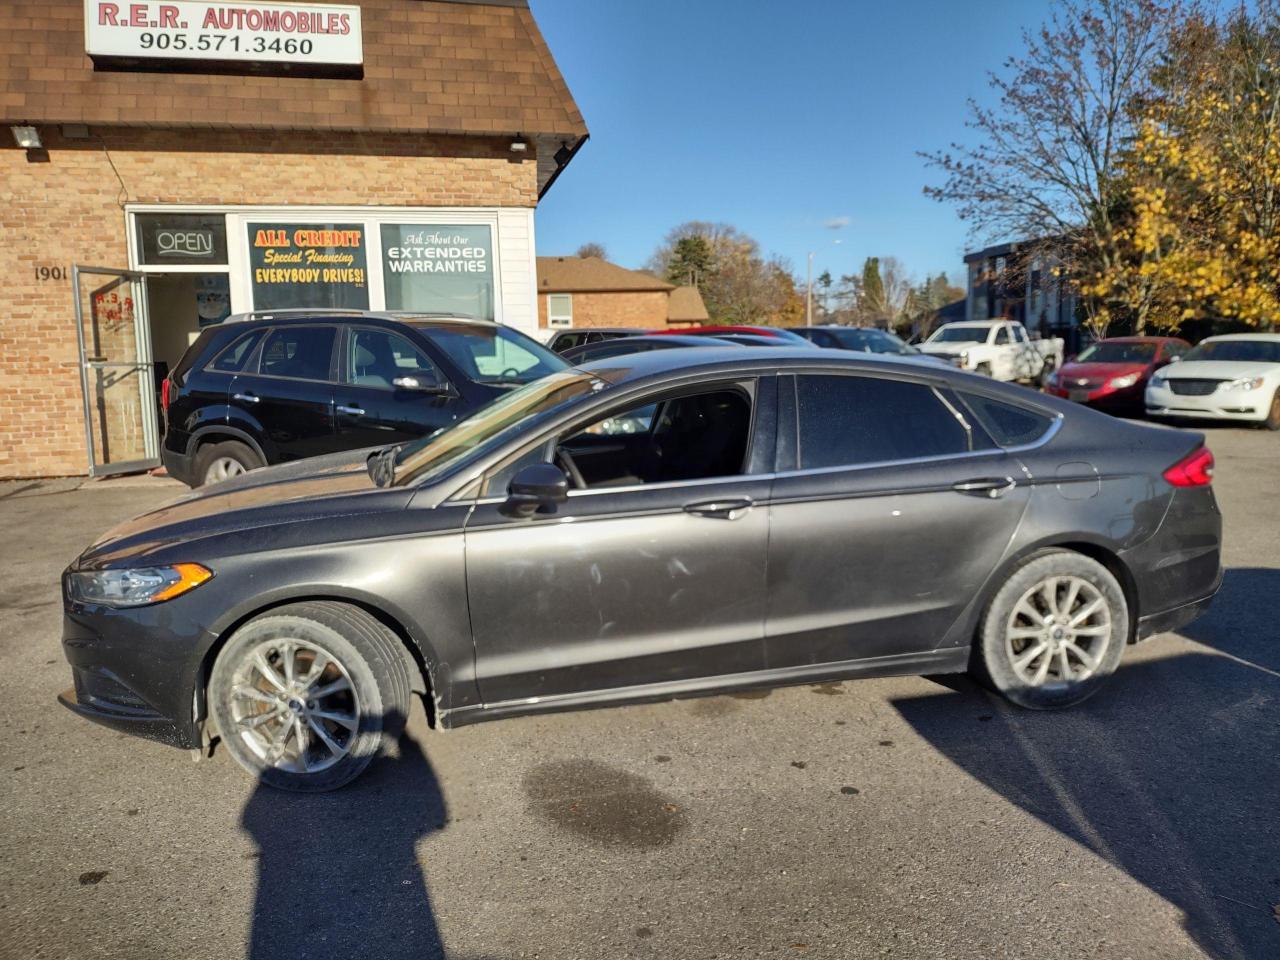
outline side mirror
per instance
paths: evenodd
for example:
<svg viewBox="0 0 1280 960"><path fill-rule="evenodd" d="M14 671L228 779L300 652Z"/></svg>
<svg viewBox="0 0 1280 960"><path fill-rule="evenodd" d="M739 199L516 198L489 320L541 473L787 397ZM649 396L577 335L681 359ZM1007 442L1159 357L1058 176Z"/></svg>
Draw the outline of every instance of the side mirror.
<svg viewBox="0 0 1280 960"><path fill-rule="evenodd" d="M556 506L568 501L569 481L563 471L552 463L538 463L524 467L514 476L509 485L507 499L503 506L503 512L511 516L528 517L537 512L553 512Z"/></svg>
<svg viewBox="0 0 1280 960"><path fill-rule="evenodd" d="M1170 363L1178 362L1182 360L1182 355L1173 355L1167 358L1167 362Z"/></svg>
<svg viewBox="0 0 1280 960"><path fill-rule="evenodd" d="M392 379L392 384L396 389L417 392L432 395L452 395L452 389L448 384L435 381L426 381L417 376L401 376Z"/></svg>

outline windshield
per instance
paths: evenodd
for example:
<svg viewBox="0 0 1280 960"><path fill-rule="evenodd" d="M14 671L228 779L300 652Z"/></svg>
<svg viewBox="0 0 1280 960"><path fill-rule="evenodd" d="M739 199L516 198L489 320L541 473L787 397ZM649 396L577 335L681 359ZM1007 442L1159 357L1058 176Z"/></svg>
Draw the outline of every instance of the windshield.
<svg viewBox="0 0 1280 960"><path fill-rule="evenodd" d="M498 325L418 324L420 328L429 327L428 334L432 342L438 345L462 371L467 378L480 383L503 384L526 384L557 371L566 369L569 365L559 356L530 338L509 327Z"/></svg>
<svg viewBox="0 0 1280 960"><path fill-rule="evenodd" d="M947 325L936 331L929 339L929 343L960 342L985 342L987 337L989 328L972 326Z"/></svg>
<svg viewBox="0 0 1280 960"><path fill-rule="evenodd" d="M1148 363L1153 360L1156 352L1156 344L1144 342L1102 341L1092 345L1079 354L1075 362L1084 363Z"/></svg>
<svg viewBox="0 0 1280 960"><path fill-rule="evenodd" d="M903 355L919 354L918 350L906 343L894 334L879 330L849 329L829 331L831 334L844 349L884 354Z"/></svg>
<svg viewBox="0 0 1280 960"><path fill-rule="evenodd" d="M493 440L509 428L530 417L547 412L575 398L602 387L602 382L586 373L570 369L543 378L514 390L479 410L476 414L402 448L396 456L394 486L430 479L442 474L472 452Z"/></svg>
<svg viewBox="0 0 1280 960"><path fill-rule="evenodd" d="M1210 340L1201 343L1183 356L1185 361L1231 361L1280 363L1280 341L1258 340Z"/></svg>

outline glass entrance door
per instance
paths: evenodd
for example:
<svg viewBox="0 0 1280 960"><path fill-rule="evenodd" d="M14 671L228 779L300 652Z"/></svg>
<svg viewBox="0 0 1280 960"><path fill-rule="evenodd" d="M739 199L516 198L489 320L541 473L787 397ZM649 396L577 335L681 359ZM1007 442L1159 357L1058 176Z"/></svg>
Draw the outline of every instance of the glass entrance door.
<svg viewBox="0 0 1280 960"><path fill-rule="evenodd" d="M143 275L138 272L74 265L73 281L76 297L75 309L85 412L85 430L90 475L95 477L149 469L159 465L160 423L153 372Z"/></svg>

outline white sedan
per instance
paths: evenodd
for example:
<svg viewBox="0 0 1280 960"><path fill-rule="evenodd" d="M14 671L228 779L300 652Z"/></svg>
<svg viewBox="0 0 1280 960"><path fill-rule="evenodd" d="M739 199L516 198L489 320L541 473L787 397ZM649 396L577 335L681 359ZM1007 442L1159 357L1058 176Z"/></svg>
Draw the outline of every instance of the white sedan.
<svg viewBox="0 0 1280 960"><path fill-rule="evenodd" d="M1226 335L1208 338L1184 355L1183 359L1156 372L1150 380L1145 393L1145 405L1148 415L1160 417L1195 418L1254 421L1272 430L1280 430L1280 334L1259 333Z"/></svg>

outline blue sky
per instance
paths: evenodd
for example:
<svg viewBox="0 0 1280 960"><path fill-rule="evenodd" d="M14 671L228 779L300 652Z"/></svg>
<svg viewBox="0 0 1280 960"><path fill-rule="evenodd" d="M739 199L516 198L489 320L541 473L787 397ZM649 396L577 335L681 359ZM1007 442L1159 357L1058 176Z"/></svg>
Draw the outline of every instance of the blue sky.
<svg viewBox="0 0 1280 960"><path fill-rule="evenodd" d="M937 175L926 169L915 151L942 148L965 135L965 98L987 99L986 73L1019 49L1021 28L1039 26L1047 9L1047 0L902 0L872 3L852 0L531 0L535 16L588 123L592 138L548 194L537 213L538 249L542 255L572 253L584 241L602 242L615 262L640 267L670 227L690 219L726 221L754 235L766 251L787 257L802 279L807 252L815 252L815 272L856 273L867 255L897 256L917 278L943 270L958 279L971 238L951 209L922 197L922 186ZM823 224L848 217L847 226L834 230Z"/></svg>

